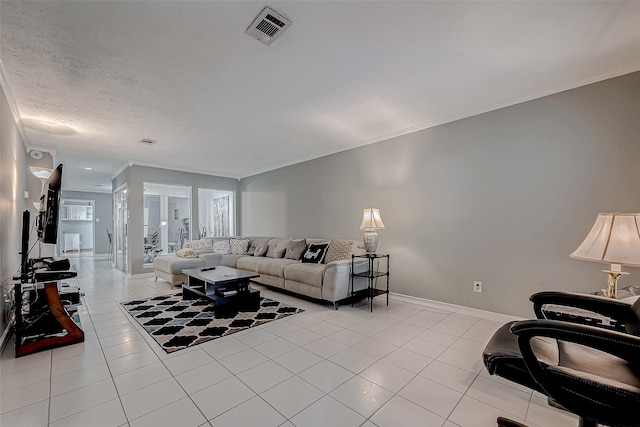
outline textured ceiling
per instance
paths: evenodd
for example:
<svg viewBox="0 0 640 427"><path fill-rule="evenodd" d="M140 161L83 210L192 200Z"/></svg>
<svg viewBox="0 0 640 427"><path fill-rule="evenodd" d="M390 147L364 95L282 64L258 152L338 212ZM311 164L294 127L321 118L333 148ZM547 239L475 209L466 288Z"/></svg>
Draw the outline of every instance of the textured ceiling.
<svg viewBox="0 0 640 427"><path fill-rule="evenodd" d="M0 55L10 93L16 104L29 145L56 151L56 160L65 164L65 188L95 191L99 184L109 184L109 176L129 162L235 177L242 177L384 139L640 69L640 2L347 2L301 1L268 3L294 23L270 48L243 34L245 29L267 3L238 1L127 1L1 1L0 6ZM136 142L142 138L157 139L156 145L144 146Z"/></svg>

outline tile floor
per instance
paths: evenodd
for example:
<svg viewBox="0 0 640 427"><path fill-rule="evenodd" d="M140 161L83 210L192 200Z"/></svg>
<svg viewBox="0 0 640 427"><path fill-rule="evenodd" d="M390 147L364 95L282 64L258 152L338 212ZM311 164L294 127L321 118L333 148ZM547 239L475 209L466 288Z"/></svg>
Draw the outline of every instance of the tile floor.
<svg viewBox="0 0 640 427"><path fill-rule="evenodd" d="M401 427L406 426L493 427L499 414L526 423L531 427L577 426L576 417L548 406L543 396L498 378L490 377L483 368L480 353L495 329L508 320L506 316L434 303L418 305L393 299L387 308L382 297L377 298L373 314L363 302L356 307L344 306L338 310L263 288L263 295L302 308L307 312L167 355L125 312L118 302L173 292L166 282L155 283L150 274L129 276L111 268L109 261L89 258L73 259L79 270L77 281L85 295L80 314L86 337L85 343L41 352L15 360L11 342L0 359L0 426L182 426L262 426L328 426Z"/></svg>

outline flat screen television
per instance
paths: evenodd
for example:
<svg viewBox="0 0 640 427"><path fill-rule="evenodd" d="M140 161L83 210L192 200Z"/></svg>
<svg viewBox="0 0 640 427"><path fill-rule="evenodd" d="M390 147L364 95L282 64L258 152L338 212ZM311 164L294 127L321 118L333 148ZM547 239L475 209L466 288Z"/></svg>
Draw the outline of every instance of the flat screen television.
<svg viewBox="0 0 640 427"><path fill-rule="evenodd" d="M38 220L37 232L39 240L44 243L53 244L57 243L59 215L60 198L62 178L62 171L63 165L59 164L53 171L44 185L40 201L41 205Z"/></svg>

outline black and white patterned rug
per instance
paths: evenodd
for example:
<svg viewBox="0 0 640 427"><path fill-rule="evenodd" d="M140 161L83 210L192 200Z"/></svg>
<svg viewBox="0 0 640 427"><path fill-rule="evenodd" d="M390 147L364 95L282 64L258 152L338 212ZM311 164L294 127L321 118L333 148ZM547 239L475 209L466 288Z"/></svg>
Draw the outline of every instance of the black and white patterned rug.
<svg viewBox="0 0 640 427"><path fill-rule="evenodd" d="M238 312L234 317L226 318L215 318L214 306L211 302L199 299L193 300L182 300L182 293L130 301L121 304L131 315L156 341L168 354L188 347L196 345L249 328L305 311L298 308L284 305L277 301L261 297L259 311L250 311Z"/></svg>

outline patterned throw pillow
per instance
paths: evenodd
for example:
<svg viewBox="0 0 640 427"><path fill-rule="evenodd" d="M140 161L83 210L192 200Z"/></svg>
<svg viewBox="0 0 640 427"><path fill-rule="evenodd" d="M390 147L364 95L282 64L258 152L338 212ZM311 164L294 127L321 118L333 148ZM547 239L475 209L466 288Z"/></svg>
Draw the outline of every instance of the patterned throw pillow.
<svg viewBox="0 0 640 427"><path fill-rule="evenodd" d="M230 252L230 244L228 240L222 240L218 241L213 242L213 249L214 253L219 254L229 254Z"/></svg>
<svg viewBox="0 0 640 427"><path fill-rule="evenodd" d="M308 248L304 254L302 258L302 263L322 263L327 251L328 247L329 247L329 243L324 243L322 244L311 244Z"/></svg>
<svg viewBox="0 0 640 427"><path fill-rule="evenodd" d="M189 243L189 247L192 249L196 250L209 249L213 249L213 243L211 239L203 239L199 240L196 240Z"/></svg>
<svg viewBox="0 0 640 427"><path fill-rule="evenodd" d="M194 250L190 248L185 248L181 249L176 252L176 256L184 258L197 258L198 256L197 252Z"/></svg>
<svg viewBox="0 0 640 427"><path fill-rule="evenodd" d="M287 244L285 256L286 259L300 260L304 252L306 251L307 247L306 239L299 240L292 240Z"/></svg>
<svg viewBox="0 0 640 427"><path fill-rule="evenodd" d="M331 239L328 250L325 258L324 263L328 263L332 261L351 259L352 250L353 246L353 241L348 240Z"/></svg>
<svg viewBox="0 0 640 427"><path fill-rule="evenodd" d="M250 243L249 239L233 239L233 238L229 240L230 246L231 254L236 255L244 255L248 254L249 244Z"/></svg>

